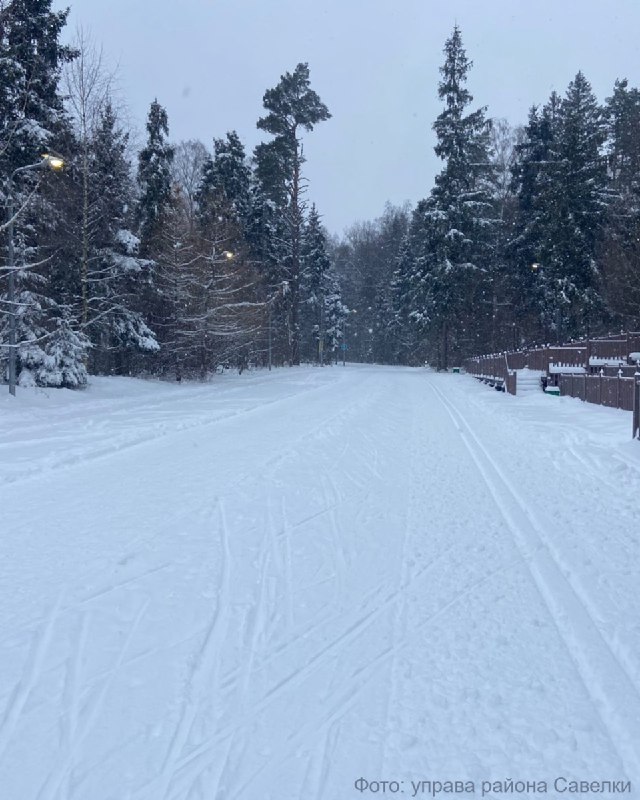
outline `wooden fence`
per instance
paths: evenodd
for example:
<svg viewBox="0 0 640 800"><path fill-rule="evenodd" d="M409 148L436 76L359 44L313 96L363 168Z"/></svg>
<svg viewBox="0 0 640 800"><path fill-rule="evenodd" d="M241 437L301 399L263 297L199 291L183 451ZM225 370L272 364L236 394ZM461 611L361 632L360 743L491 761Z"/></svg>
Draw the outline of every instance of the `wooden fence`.
<svg viewBox="0 0 640 800"><path fill-rule="evenodd" d="M503 389L509 393L515 395L517 390L517 377L515 368L511 367L507 359L507 354L501 354L499 355L482 356L472 359L468 359L464 364L466 372L483 381L499 389Z"/></svg>
<svg viewBox="0 0 640 800"><path fill-rule="evenodd" d="M496 387L515 395L517 390L517 370L526 368L546 374L546 381L559 387L561 395L575 397L587 402L633 412L633 438L640 436L640 368L629 362L630 353L640 354L640 332L629 333L575 342L559 346L534 347L529 349L474 357L466 360L464 366L468 373Z"/></svg>
<svg viewBox="0 0 640 800"><path fill-rule="evenodd" d="M557 377L561 396L570 396L591 403L632 411L634 407L634 389L636 382L635 377L612 377L600 375L590 375L562 374Z"/></svg>

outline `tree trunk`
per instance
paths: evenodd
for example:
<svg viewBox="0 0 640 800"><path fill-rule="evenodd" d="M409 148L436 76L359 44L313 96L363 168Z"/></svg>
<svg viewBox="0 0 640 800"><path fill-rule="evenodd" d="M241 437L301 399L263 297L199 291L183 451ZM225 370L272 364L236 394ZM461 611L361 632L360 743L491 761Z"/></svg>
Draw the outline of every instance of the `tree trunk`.
<svg viewBox="0 0 640 800"><path fill-rule="evenodd" d="M86 328L88 321L88 275L89 241L89 184L87 142L87 133L84 131L83 153L82 160L83 203L82 218L82 246L81 269L82 314L82 327Z"/></svg>
<svg viewBox="0 0 640 800"><path fill-rule="evenodd" d="M442 329L442 367L444 371L448 371L448 357L449 339L449 335L448 322L444 321Z"/></svg>
<svg viewBox="0 0 640 800"><path fill-rule="evenodd" d="M292 210L291 251L291 280L289 301L290 305L290 365L300 365L299 297L300 293L300 260L302 225L302 210L300 206L300 192L301 162L300 145L296 137L294 166L291 201Z"/></svg>

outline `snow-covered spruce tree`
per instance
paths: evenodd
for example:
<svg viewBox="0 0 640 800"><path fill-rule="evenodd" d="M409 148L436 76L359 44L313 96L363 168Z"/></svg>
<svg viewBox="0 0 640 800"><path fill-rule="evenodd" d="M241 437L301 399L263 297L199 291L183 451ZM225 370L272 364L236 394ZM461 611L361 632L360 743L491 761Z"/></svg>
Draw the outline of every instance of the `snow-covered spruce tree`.
<svg viewBox="0 0 640 800"><path fill-rule="evenodd" d="M602 236L606 220L606 164L601 152L605 134L601 110L586 78L580 71L569 86L561 107L562 135L561 152L565 174L565 205L561 209L562 224L558 231L557 250L551 252L550 265L558 275L560 301L558 305L560 335L564 337L585 333L589 335L593 327L597 326L603 311L599 270L596 261L597 248Z"/></svg>
<svg viewBox="0 0 640 800"><path fill-rule="evenodd" d="M341 326L343 311L338 280L328 252L327 239L316 206L312 205L303 235L302 252L301 296L302 302L301 325L301 355L305 360L316 361L321 364L328 362L334 357L341 337Z"/></svg>
<svg viewBox="0 0 640 800"><path fill-rule="evenodd" d="M55 328L48 341L45 356L34 372L35 383L39 385L75 389L84 387L87 383L88 376L86 367L87 353L91 346L90 340L82 331L77 329L76 324L69 309L62 307L58 311L61 315L55 318Z"/></svg>
<svg viewBox="0 0 640 800"><path fill-rule="evenodd" d="M18 168L38 162L42 154L51 149L62 151L70 144L69 127L59 89L61 67L75 56L75 52L59 43L60 34L66 22L67 12L52 12L52 0L15 0L3 7L0 32L0 194L3 206L7 204L10 177ZM59 257L54 248L47 252L46 247L60 221L56 192L46 190L52 179L43 172L17 173L11 185L15 209L19 211L14 227L18 331L18 369L20 383L49 384L45 364L50 337L56 330L55 319L60 314L53 277ZM0 280L0 338L6 343L8 326L5 273ZM1 347L3 373L6 366L7 348ZM57 190L61 188L62 178L56 175Z"/></svg>
<svg viewBox="0 0 640 800"><path fill-rule="evenodd" d="M467 75L471 66L462 44L460 29L456 26L444 49L445 59L437 92L446 106L433 125L437 138L435 153L445 162L429 198L419 203L412 218L410 235L411 249L403 268L410 270L401 282L406 287L402 302L406 314L428 338L431 355L435 349L438 367L447 368L451 350L457 358L477 348L477 320L482 311L485 271L489 257L493 225L492 206L488 183L491 170L489 159L489 126L484 107L470 113L465 112L473 98L466 88Z"/></svg>
<svg viewBox="0 0 640 800"><path fill-rule="evenodd" d="M346 321L349 311L343 301L339 277L333 265L325 276L324 309L324 362L328 364L331 359L337 362L341 354L341 347L344 342Z"/></svg>
<svg viewBox="0 0 640 800"><path fill-rule="evenodd" d="M147 140L145 145L138 155L138 169L137 176L139 196L135 214L137 223L137 235L140 241L138 255L147 261L149 267L147 284L139 296L139 307L150 330L155 332L164 313L163 300L159 293L156 278L156 259L163 250L162 231L165 219L171 210L173 201L172 188L172 178L175 149L168 142L169 130L167 112L155 99L151 104L146 124ZM161 369L161 363L146 362L154 369Z"/></svg>
<svg viewBox="0 0 640 800"><path fill-rule="evenodd" d="M408 206L397 207L387 204L383 215L376 221L377 237L377 258L372 260L373 271L369 280L364 280L365 288L369 286L370 295L362 309L358 309L358 318L362 312L367 329L371 329L371 360L376 363L398 363L401 336L398 317L395 309L393 283L399 253L407 231L410 217Z"/></svg>
<svg viewBox="0 0 640 800"><path fill-rule="evenodd" d="M265 92L263 104L267 114L258 120L257 127L276 137L268 153L275 156L272 166L282 170L281 181L287 191L286 204L282 209L286 223L286 267L288 286L286 305L287 309L290 364L300 364L300 324L299 319L302 237L304 225L303 181L302 170L304 160L301 136L302 131L312 131L316 124L330 118L330 113L315 91L311 90L308 64L300 62L292 73L284 73L276 87Z"/></svg>
<svg viewBox="0 0 640 800"><path fill-rule="evenodd" d="M637 88L629 87L627 79L615 82L613 94L606 100L605 113L607 134L606 151L608 169L609 209L606 231L598 252L602 273L604 294L608 307L623 327L637 330L640 325L640 282L638 278L638 265L640 261L640 136L640 92Z"/></svg>
<svg viewBox="0 0 640 800"><path fill-rule="evenodd" d="M153 256L154 238L158 233L164 214L171 203L172 166L176 149L167 142L169 132L167 112L155 99L151 104L146 126L147 134L147 143L139 154L138 167L138 180L140 196L137 208L138 230L141 246L141 253L143 257Z"/></svg>
<svg viewBox="0 0 640 800"><path fill-rule="evenodd" d="M412 298L414 289L413 252L415 244L411 235L412 231L410 225L402 241L397 254L394 271L390 286L394 325L396 336L394 347L394 355L397 363L415 365L424 363L425 353L422 330L411 318L413 305Z"/></svg>
<svg viewBox="0 0 640 800"><path fill-rule="evenodd" d="M215 216L225 218L242 233L250 214L251 192L251 169L247 162L244 146L235 131L229 131L224 139L214 139L214 157L206 160L203 167L201 180L197 195L200 218L204 221Z"/></svg>
<svg viewBox="0 0 640 800"><path fill-rule="evenodd" d="M512 264L514 311L527 331L529 339L545 342L549 340L554 324L553 297L551 275L540 268L541 246L553 233L549 209L555 207L562 184L559 179L560 161L560 97L554 92L541 110L534 106L530 110L527 124L524 128L522 141L516 146L516 156L513 168L513 186L518 201L514 234L509 246Z"/></svg>
<svg viewBox="0 0 640 800"><path fill-rule="evenodd" d="M288 173L286 166L286 152L278 138L269 142L260 144L255 148L252 161L253 169L251 176L249 214L244 230L244 237L248 250L248 256L256 271L258 297L263 305L263 363L267 364L270 348L272 364L283 365L289 357L290 347L288 303L288 285L289 271L287 262L289 249L289 230L286 217L287 195L285 177Z"/></svg>
<svg viewBox="0 0 640 800"><path fill-rule="evenodd" d="M158 350L156 337L145 321L139 304L148 284L151 262L139 257L139 241L132 231L134 221L132 217L134 191L130 163L127 156L128 135L119 124L111 101L107 99L98 115L88 153L87 291L82 295L86 310L84 326L94 346L93 365L98 372L127 372L131 351L154 352Z"/></svg>
<svg viewBox="0 0 640 800"><path fill-rule="evenodd" d="M630 86L625 78L615 82L613 93L606 101L604 110L606 130L606 152L610 189L633 211L640 211L640 140L638 133L640 122L640 89Z"/></svg>
<svg viewBox="0 0 640 800"><path fill-rule="evenodd" d="M516 170L520 203L520 222L516 245L520 255L520 272L528 283L535 281L538 289L532 293L536 299L544 333L549 333L559 341L568 337L589 333L603 312L596 255L606 219L606 166L601 151L604 138L602 115L590 86L583 74L579 72L561 100L554 94L539 114L534 108L530 116L520 162Z"/></svg>
<svg viewBox="0 0 640 800"><path fill-rule="evenodd" d="M496 226L493 232L492 255L487 266L485 306L489 313L483 316L486 322L484 330L480 331L479 350L491 352L518 347L522 340L528 333L519 314L514 312L522 297L522 283L514 267L511 244L515 235L518 202L513 185L513 171L518 155L516 147L524 135L523 128L512 128L504 118L492 121L490 152L490 158L493 168L490 181L491 195L494 206Z"/></svg>
<svg viewBox="0 0 640 800"><path fill-rule="evenodd" d="M377 363L398 363L401 338L398 315L395 308L394 279L398 256L408 227L410 212L408 204L396 207L386 203L384 213L376 220L352 225L341 240L330 242L330 252L339 280L343 302L352 312L348 319L349 334L348 339L349 357L358 361L373 361Z"/></svg>
<svg viewBox="0 0 640 800"><path fill-rule="evenodd" d="M66 22L68 11L52 12L52 0L13 0L2 8L2 24L0 28L0 173L2 177L2 191L6 192L6 179L17 168L36 161L50 147L56 145L55 136L68 125L59 88L61 70L64 64L72 60L77 54L73 49L60 44L59 39Z"/></svg>

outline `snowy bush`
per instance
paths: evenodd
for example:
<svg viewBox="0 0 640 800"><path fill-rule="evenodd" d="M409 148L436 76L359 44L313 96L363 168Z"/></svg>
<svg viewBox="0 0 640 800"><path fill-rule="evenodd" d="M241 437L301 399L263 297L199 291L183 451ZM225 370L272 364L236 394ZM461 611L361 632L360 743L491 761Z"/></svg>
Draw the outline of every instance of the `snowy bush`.
<svg viewBox="0 0 640 800"><path fill-rule="evenodd" d="M84 387L87 383L88 376L86 366L86 357L91 344L86 335L72 328L69 317L65 314L57 322L57 326L47 345L43 360L35 373L35 382L40 386L68 388L74 389ZM19 382L23 384L22 371Z"/></svg>

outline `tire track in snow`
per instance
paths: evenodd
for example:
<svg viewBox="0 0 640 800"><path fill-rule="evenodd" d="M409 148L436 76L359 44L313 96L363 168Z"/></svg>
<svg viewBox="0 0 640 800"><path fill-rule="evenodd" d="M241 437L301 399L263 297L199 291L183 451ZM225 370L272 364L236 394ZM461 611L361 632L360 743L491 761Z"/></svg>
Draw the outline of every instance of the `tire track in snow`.
<svg viewBox="0 0 640 800"><path fill-rule="evenodd" d="M637 745L640 740L640 693L632 677L595 621L589 602L572 584L567 572L550 549L549 543L533 513L495 460L456 407L431 381L430 387L453 422L514 538L572 660L605 730L631 778L640 778L640 760ZM533 557L527 557L526 552L535 551Z"/></svg>
<svg viewBox="0 0 640 800"><path fill-rule="evenodd" d="M78 644L68 658L67 673L62 702L63 710L61 715L62 729L62 741L64 749L70 750L76 737L81 710L80 691L83 661L88 635L90 617L88 611L82 615L78 637ZM62 794L69 800L71 799L70 772L66 779Z"/></svg>
<svg viewBox="0 0 640 800"><path fill-rule="evenodd" d="M231 572L231 558L228 528L223 501L218 499L217 508L219 516L222 545L222 564L220 584L215 611L207 628L204 640L196 656L188 681L188 685L183 697L183 703L168 750L158 776L150 785L144 787L144 791L151 790L157 800L166 800L176 771L176 765L179 761L200 708L200 703L205 699L208 691L213 695L218 682L219 658L228 626L228 618ZM139 797L139 791L132 796Z"/></svg>
<svg viewBox="0 0 640 800"><path fill-rule="evenodd" d="M341 687L342 700L332 706L329 719L330 724L338 723L355 704L357 697L371 680L377 670L389 664L400 653L413 642L409 639L404 639L397 644L386 647L362 666L356 668L350 677L351 681L342 682ZM413 633L428 627L476 590L489 583L497 577L522 563L522 557L519 553L517 557L498 567L488 574L466 586L448 602L424 619L414 628ZM297 747L289 747L287 751L289 755L297 750L304 741L323 731L322 722L311 721L289 736L287 743L295 743ZM231 797L240 798L244 790L271 765L265 764L249 777L240 788ZM322 776L312 788L320 797L324 791L328 769L323 772L317 770L314 774ZM440 561L441 555L433 560L429 566ZM310 755L310 764L315 755L317 764L318 753ZM360 684L360 678L365 674L364 684ZM299 797L307 797L301 790ZM324 748L324 739L318 747ZM533 554L528 554L526 558L531 558ZM373 674L368 674L370 670L374 670ZM420 574L426 571L426 567Z"/></svg>
<svg viewBox="0 0 640 800"><path fill-rule="evenodd" d="M226 789L226 785L222 782L227 771L235 738L231 735L224 748L224 753L217 763L210 763L196 775L194 779L186 789L181 787L173 796L171 800L190 800L196 796L200 800L215 800L229 796L221 793ZM212 776L207 778L209 772Z"/></svg>
<svg viewBox="0 0 640 800"><path fill-rule="evenodd" d="M268 469L272 471L287 458L298 452L297 447L307 439L316 435L317 431L324 427L329 421L346 416L348 412L358 410L363 403L358 400L353 400L346 408L342 408L339 412L332 413L321 422L298 436L286 446L285 450L270 457L264 462L256 465L239 477L232 483L224 487L225 491L223 497L239 487L248 480L255 479L255 474L259 472L261 482L264 477L264 471ZM167 562L112 585L108 585L89 595L82 597L60 609L61 614L73 611L76 607L94 600L124 586L138 582L149 575L165 569L170 569L176 565ZM194 514L203 514L210 505L210 500L193 507L181 514L172 518L170 522L156 533L150 537L136 539L135 543L140 542L146 546L153 541L168 531L173 531L179 522L193 518ZM31 619L22 629L42 624L46 618L41 616ZM292 525L291 530L298 528L308 520L304 519ZM309 520L318 515L324 514L328 510L324 509L308 517ZM277 535L284 536L288 531L283 528ZM15 636L15 631L11 631L11 637Z"/></svg>
<svg viewBox="0 0 640 800"><path fill-rule="evenodd" d="M192 782L194 778L188 779L195 769L197 774L209 763L210 751L235 733L241 736L259 713L263 712L286 691L296 687L308 677L326 665L326 663L341 646L351 644L378 623L379 617L390 609L407 588L425 574L439 561L437 557L414 574L405 585L389 591L382 601L371 609L362 614L362 607L351 618L340 634L319 650L300 667L295 669L279 680L253 705L250 714L240 716L232 725L228 725L204 740L175 764L176 772L185 772L187 777L178 779ZM372 661L357 669L354 674L359 674L373 664L380 664L405 645L401 644L395 648L391 647L386 648ZM149 786L145 784L135 796L142 796ZM380 593L380 586L370 593L371 599ZM438 610L437 616L447 610L453 602ZM485 576L481 582L488 580L492 576ZM343 619L345 614L341 614L338 618ZM456 600L461 598L465 591Z"/></svg>
<svg viewBox="0 0 640 800"><path fill-rule="evenodd" d="M289 632L293 631L295 625L293 599L293 577L292 554L291 531L286 506L286 502L284 494L281 499L282 536L284 549L284 555L283 559L284 567L286 607L286 625Z"/></svg>
<svg viewBox="0 0 640 800"><path fill-rule="evenodd" d="M79 749L93 728L103 707L105 699L115 676L120 670L125 660L125 656L150 603L150 599L145 599L136 616L119 651L114 667L98 692L96 698L90 702L89 707L84 707L81 712L81 718L72 738L69 738L66 755L60 760L56 764L44 781L37 796L37 800L54 800L65 781L69 779L71 773L74 768ZM78 694L78 687L73 687L74 694Z"/></svg>
<svg viewBox="0 0 640 800"><path fill-rule="evenodd" d="M334 479L330 473L326 477L321 474L321 482L323 497L323 501L326 505L331 541L333 548L333 556L336 578L336 598L339 607L347 607L347 602L345 587L345 582L349 566L345 551L344 536L337 520L336 509L340 504L339 493Z"/></svg>
<svg viewBox="0 0 640 800"><path fill-rule="evenodd" d="M308 758L306 771L300 791L300 796L312 800L321 800L321 797L325 783L326 769L326 763L328 758L329 744L329 740L332 728L328 725L320 734L320 741Z"/></svg>
<svg viewBox="0 0 640 800"><path fill-rule="evenodd" d="M76 600L65 605L61 605L58 610L59 617L61 617L68 613L76 611L100 598L131 584L139 583L151 575L174 567L174 563L163 563L155 567L143 571L131 577L115 583L111 583L92 592L81 596ZM22 630L24 630L44 624L48 616L41 616L30 620L22 626ZM15 636L15 630L9 635L0 640L4 642Z"/></svg>
<svg viewBox="0 0 640 800"><path fill-rule="evenodd" d="M243 658L238 681L238 690L240 695L239 710L240 715L249 717L251 713L251 683L254 673L254 664L259 648L263 653L267 642L265 641L269 610L268 584L269 578L268 571L272 556L273 538L271 533L267 532L262 539L259 557L258 591L255 600L251 626L247 638L246 651L247 655ZM231 764L232 754L239 730L235 729L231 734L226 745L225 756L217 770L216 779L216 789L212 796L217 797L218 788L233 768ZM244 743L240 745L241 753L235 756L236 764L240 763L244 749Z"/></svg>
<svg viewBox="0 0 640 800"><path fill-rule="evenodd" d="M279 763L283 762L300 748L305 742L319 734L323 737L319 745L323 756L327 730L339 724L358 702L361 695L376 675L380 667L385 665L391 652L387 649L361 667L356 668L348 678L334 702L330 703L328 709L320 718L311 720L295 731L289 736L280 754ZM244 793L251 785L272 763L266 762L248 777L232 796L236 800L241 800ZM325 769L315 774L316 782L308 787L315 794L315 798L321 797L326 787L325 783L327 773ZM300 791L298 795L302 800L306 800L307 796Z"/></svg>
<svg viewBox="0 0 640 800"><path fill-rule="evenodd" d="M280 751L278 763L283 762L285 758L299 750L309 739L321 737L319 747L324 755L325 736L328 729L339 724L346 714L352 710L371 681L375 677L380 666L385 664L389 656L389 651L385 650L363 666L356 668L342 686L339 694L335 701L328 704L328 708L319 719L312 719L296 730L288 737L284 745L284 752ZM225 798L239 800L245 791L264 771L273 765L273 759L269 759L249 775L240 786L229 791ZM179 779L185 787L174 796L173 800L180 800L185 796L186 786L193 786L204 772L212 767L210 760L194 765L195 770ZM320 797L324 789L322 781L326 776L327 770L321 770L315 773L316 783L310 785L310 790L314 792L316 797ZM300 792L298 796L303 800L308 796Z"/></svg>
<svg viewBox="0 0 640 800"><path fill-rule="evenodd" d="M413 466L417 459L416 430L416 415L415 402L411 406L411 418L409 440L411 444L409 460L411 479L411 492L405 513L400 556L401 561L392 631L392 652L390 670L390 685L387 692L384 729L385 733L382 751L382 767L381 774L386 775L387 762L389 745L390 723L392 714L399 706L397 701L398 681L398 660L401 650L400 643L406 640L407 596L407 590L412 582L409 576L408 555L407 551L410 532L413 520L413 509L415 500L416 475L420 473L414 470Z"/></svg>
<svg viewBox="0 0 640 800"><path fill-rule="evenodd" d="M356 398L339 411L333 413L309 430L297 437L285 450L269 458L265 464L258 465L249 472L242 475L230 486L225 488L227 492L240 486L247 480L254 479L255 473L271 465L277 465L292 454L297 452L300 443L313 436L331 420L345 417L359 408L363 402ZM75 611L83 606L124 587L134 585L151 575L175 567L170 563L163 563L158 566L140 573L115 584L107 585L75 602L58 607L58 615L66 614ZM149 649L126 660L119 667L126 666L165 650L182 644L200 635L203 628L197 630L159 650ZM82 701L92 688L103 679L108 680L113 676L113 668L95 676L82 691ZM286 536L290 534L290 530L294 530L304 524L306 520L302 520L285 529L278 535ZM39 618L30 621L28 625L46 624L46 618ZM197 510L200 514L210 506L210 500ZM270 657L258 666L260 670L274 659ZM181 516L184 518L192 517L194 513L193 509ZM223 683L228 687L232 676L226 676ZM175 518L167 525L167 529L172 529L175 525ZM55 668L43 663L42 667L47 666L46 673ZM290 645L295 645L296 637L292 637ZM328 509L324 509L317 514L325 514ZM56 699L50 699L48 703L54 703ZM145 541L151 541L157 535ZM291 525L287 520L287 526Z"/></svg>
<svg viewBox="0 0 640 800"><path fill-rule="evenodd" d="M168 430L164 428L158 433L142 436L136 436L128 441L102 445L86 453L61 458L56 462L32 467L28 473L6 476L0 482L0 487L25 483L52 472L56 473L115 455L119 455L132 449L149 445L171 436L179 436L185 433L210 427L223 423L236 420L240 417L256 412L261 413L265 410L271 410L271 406L296 400L302 396L328 389L335 391L335 384L330 383L308 387L293 394L261 402L246 409L226 412L213 419L202 420L202 412L195 412L194 422L180 424ZM182 398L177 397L163 402L163 406L172 402L178 406Z"/></svg>
<svg viewBox="0 0 640 800"><path fill-rule="evenodd" d="M32 691L36 684L44 666L46 657L52 638L54 627L60 611L63 595L60 593L40 632L35 638L23 672L23 676L18 683L0 722L0 759L11 741L21 715Z"/></svg>

